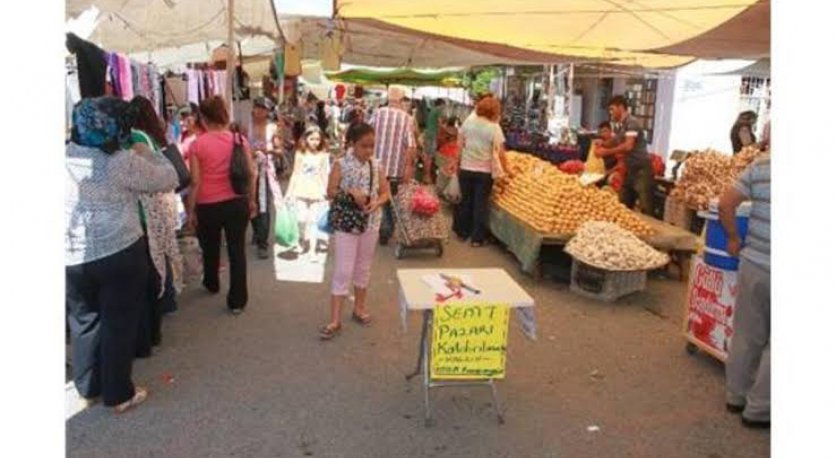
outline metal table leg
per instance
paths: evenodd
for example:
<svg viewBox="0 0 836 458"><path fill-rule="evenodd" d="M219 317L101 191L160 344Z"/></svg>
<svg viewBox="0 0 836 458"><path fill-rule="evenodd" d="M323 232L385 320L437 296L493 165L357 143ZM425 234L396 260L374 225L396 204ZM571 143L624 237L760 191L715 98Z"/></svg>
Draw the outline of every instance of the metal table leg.
<svg viewBox="0 0 836 458"><path fill-rule="evenodd" d="M493 402L495 410L499 424L505 424L504 415L499 400L495 382L492 378L489 382L492 394Z"/></svg>
<svg viewBox="0 0 836 458"><path fill-rule="evenodd" d="M480 385L480 386L489 385L491 389L493 403L499 424L505 424L504 416L494 379L476 381L448 382L440 381L432 382L430 378L430 369L429 365L430 345L429 332L432 325L432 310L425 310L423 314L422 333L420 342L418 359L415 371L413 373L406 375L406 379L410 380L419 374L423 376L422 386L424 396L425 418L425 426L432 426L432 417L430 397L430 389L434 387Z"/></svg>
<svg viewBox="0 0 836 458"><path fill-rule="evenodd" d="M416 366L415 371L405 376L407 381L408 381L420 374L423 368L422 365L425 358L425 342L426 344L430 317L432 312L431 310L424 310L423 315L423 320L421 338L419 345L418 360Z"/></svg>
<svg viewBox="0 0 836 458"><path fill-rule="evenodd" d="M431 382L430 378L429 361L430 343L428 338L423 341L423 384L424 392L425 414L425 427L430 427L432 424L430 398L430 386ZM427 310L425 317L425 330L429 329L431 317L431 311Z"/></svg>

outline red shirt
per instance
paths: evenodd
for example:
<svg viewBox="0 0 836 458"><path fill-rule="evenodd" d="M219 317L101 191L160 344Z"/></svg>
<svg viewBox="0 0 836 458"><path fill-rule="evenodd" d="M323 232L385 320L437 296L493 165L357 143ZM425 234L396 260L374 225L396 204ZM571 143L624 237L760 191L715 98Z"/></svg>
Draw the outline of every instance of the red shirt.
<svg viewBox="0 0 836 458"><path fill-rule="evenodd" d="M196 157L200 166L201 178L200 189L196 197L196 203L201 204L207 204L227 201L239 197L233 190L229 174L234 142L232 133L228 131L217 131L213 132L207 132L197 137L190 146L188 155ZM245 137L241 136L245 150L249 150L249 145Z"/></svg>

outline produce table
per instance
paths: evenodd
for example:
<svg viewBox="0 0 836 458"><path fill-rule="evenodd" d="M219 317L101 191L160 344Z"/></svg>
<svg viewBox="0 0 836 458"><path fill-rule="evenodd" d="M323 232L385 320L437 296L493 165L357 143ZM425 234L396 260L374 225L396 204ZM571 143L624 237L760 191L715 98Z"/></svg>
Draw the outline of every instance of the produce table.
<svg viewBox="0 0 836 458"><path fill-rule="evenodd" d="M520 262L523 271L539 277L541 268L539 260L541 247L551 245L563 246L572 238L572 234L545 234L496 205L492 205L489 221L489 227L493 235L507 246ZM698 249L698 238L690 232L644 215L639 216L654 229L654 235L643 238L648 244L661 251L673 254L680 273L680 280L684 280L687 275L690 255Z"/></svg>

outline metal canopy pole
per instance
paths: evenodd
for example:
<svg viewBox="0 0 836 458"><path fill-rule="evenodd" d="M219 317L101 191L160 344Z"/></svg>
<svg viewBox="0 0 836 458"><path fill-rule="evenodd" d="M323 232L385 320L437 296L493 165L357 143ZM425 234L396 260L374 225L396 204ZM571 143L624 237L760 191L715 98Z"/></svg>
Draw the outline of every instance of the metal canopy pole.
<svg viewBox="0 0 836 458"><path fill-rule="evenodd" d="M228 50L227 59L227 85L226 90L230 121L234 121L234 111L233 94L236 54L234 44L234 0L228 0L228 29L227 46Z"/></svg>
<svg viewBox="0 0 836 458"><path fill-rule="evenodd" d="M569 63L569 69L566 94L567 114L567 125L571 130L572 124L572 116L573 112L572 101L574 89L574 63Z"/></svg>

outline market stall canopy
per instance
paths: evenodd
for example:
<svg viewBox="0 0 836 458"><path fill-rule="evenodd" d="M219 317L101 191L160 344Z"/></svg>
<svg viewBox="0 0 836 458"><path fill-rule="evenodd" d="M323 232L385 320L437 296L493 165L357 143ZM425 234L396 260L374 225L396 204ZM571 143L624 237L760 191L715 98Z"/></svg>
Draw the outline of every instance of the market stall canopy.
<svg viewBox="0 0 836 458"><path fill-rule="evenodd" d="M326 72L326 76L330 81L366 85L388 85L393 84L411 86L425 86L460 87L463 81L463 74L459 71L422 71L414 69L402 68L387 70L382 70L366 68L357 68L338 72Z"/></svg>
<svg viewBox="0 0 836 458"><path fill-rule="evenodd" d="M646 0L642 2L619 0L530 0L511 2L504 0L484 0L477 2L450 2L446 0L337 0L338 17L349 19L374 19L396 26L440 36L445 36L480 42L502 44L517 48L579 58L598 59L617 64L661 68L682 65L699 54L718 54L712 57L727 57L719 52L724 50L729 56L747 53L769 53L769 2L764 0ZM720 28L731 19L752 14L762 18L766 10L766 25L761 21L754 25L766 30L757 31L758 40L748 40L744 32L754 32L736 19L730 26ZM683 47L690 41L697 44L701 36L716 48L725 40L720 48L715 50ZM682 49L672 47L683 43Z"/></svg>
<svg viewBox="0 0 836 458"><path fill-rule="evenodd" d="M318 60L327 37L338 34L342 62L357 65L388 67L410 66L435 68L500 64L539 64L568 62L560 56L513 48L506 45L473 42L447 37L438 37L372 20L336 20L283 15L274 16L268 0L238 0L235 5L236 39L240 41L243 55L254 56L271 54L282 37L292 44L302 43L303 58ZM178 0L176 4L169 0L149 2L140 0L68 0L68 25L84 13L91 18L92 33L82 33L83 37L109 50L121 52L170 68L190 62L206 61L211 50L227 40L226 0Z"/></svg>
<svg viewBox="0 0 836 458"><path fill-rule="evenodd" d="M477 42L453 37L439 36L403 28L372 19L333 20L328 18L309 18L282 14L280 8L275 15L270 0L235 0L235 34L245 56L269 54L283 38L294 44L302 43L303 59L319 59L322 54L320 48L330 35L339 34L341 62L358 65L388 67L426 67L439 68L455 66L550 64L569 62L569 58L550 53L512 47L502 43ZM228 29L225 0L67 0L67 20L71 20L95 7L99 13L92 34L84 37L106 49L138 56L166 67L206 60L210 50L227 39Z"/></svg>
<svg viewBox="0 0 836 458"><path fill-rule="evenodd" d="M339 19L335 21L321 18L285 18L280 15L281 27L290 42L297 42L286 33L294 26L298 28L298 38L302 43L304 59L318 59L324 36L334 33L340 34L342 63L374 67L401 67L440 68L504 64L512 65L568 63L571 59L562 56L511 47L503 44L483 43L449 37L444 37L402 28L371 19Z"/></svg>
<svg viewBox="0 0 836 458"><path fill-rule="evenodd" d="M670 46L658 49L657 51L674 54L686 54L704 58L733 58L748 59L767 58L770 54L770 0L759 0L751 6L721 25L703 34Z"/></svg>
<svg viewBox="0 0 836 458"><path fill-rule="evenodd" d="M749 77L770 78L771 74L771 63L770 59L761 59L747 66L730 71L714 73L720 75L737 75Z"/></svg>
<svg viewBox="0 0 836 458"><path fill-rule="evenodd" d="M94 6L101 12L98 23L89 40L102 45L108 49L125 53L132 53L174 48L217 40L226 40L228 35L227 0L67 0L67 18L75 17ZM234 6L234 28L237 39L249 38L248 44L264 46L265 42L272 44L280 37L276 16L270 0L236 0Z"/></svg>

